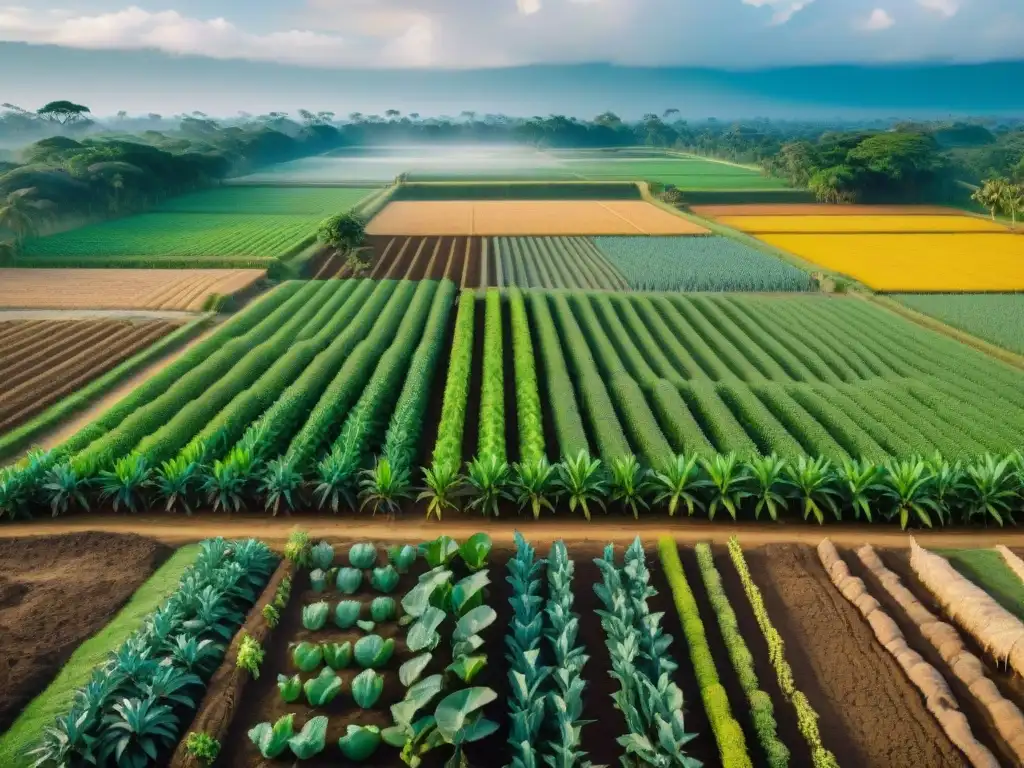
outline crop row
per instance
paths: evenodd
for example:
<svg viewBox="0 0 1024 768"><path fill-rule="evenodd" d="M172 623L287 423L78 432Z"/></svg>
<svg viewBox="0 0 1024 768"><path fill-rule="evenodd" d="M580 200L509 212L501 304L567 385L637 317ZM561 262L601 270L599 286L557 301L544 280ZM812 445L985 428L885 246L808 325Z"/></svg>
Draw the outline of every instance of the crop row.
<svg viewBox="0 0 1024 768"><path fill-rule="evenodd" d="M629 289L627 283L589 239L576 237L529 237L515 238L500 237L492 239L497 287L593 289Z"/></svg>

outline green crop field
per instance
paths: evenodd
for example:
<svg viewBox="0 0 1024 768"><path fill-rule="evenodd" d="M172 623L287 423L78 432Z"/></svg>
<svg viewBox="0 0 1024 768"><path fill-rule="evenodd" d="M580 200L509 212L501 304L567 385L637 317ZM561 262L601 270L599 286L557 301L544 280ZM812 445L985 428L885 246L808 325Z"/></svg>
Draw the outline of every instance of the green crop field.
<svg viewBox="0 0 1024 768"><path fill-rule="evenodd" d="M250 186L224 186L169 199L159 206L159 210L164 212L319 216L324 217L348 210L364 199L378 191L377 189L354 187L272 187Z"/></svg>
<svg viewBox="0 0 1024 768"><path fill-rule="evenodd" d="M500 287L628 290L629 286L622 276L594 245L592 239L580 237L497 237L490 239L489 253L493 254L496 285Z"/></svg>
<svg viewBox="0 0 1024 768"><path fill-rule="evenodd" d="M544 183L506 183L465 181L425 184L412 183L398 187L391 199L397 201L472 200L640 200L642 195L636 184L626 180L603 183L556 182Z"/></svg>
<svg viewBox="0 0 1024 768"><path fill-rule="evenodd" d="M230 506L253 494L269 505L280 505L305 477L324 489L318 503L343 504L375 457L387 457L390 469L409 481L432 456L455 468L485 453L510 463L544 454L552 461L584 450L612 464L633 455L645 466L661 467L677 453L823 457L836 467L853 458L875 461L940 452L949 458L1013 452L1024 437L1024 373L863 301L810 294L776 295L629 293L493 289L480 299L471 289L462 293L452 337L448 328L458 291L450 281L335 280L285 283L193 349L37 464L0 478L0 507L59 465L81 480L109 471L126 472L138 462L170 472L212 471L206 488L242 476L208 498ZM481 371L479 412L467 419L474 357ZM447 369L446 385L433 387L439 370ZM440 414L440 421L427 424L428 413Z"/></svg>
<svg viewBox="0 0 1024 768"><path fill-rule="evenodd" d="M989 342L1024 355L1024 294L900 294L891 297L911 308L931 316Z"/></svg>
<svg viewBox="0 0 1024 768"><path fill-rule="evenodd" d="M638 290L675 291L804 291L812 288L811 278L801 270L774 257L725 237L600 237L593 240L597 247L626 279L631 287Z"/></svg>

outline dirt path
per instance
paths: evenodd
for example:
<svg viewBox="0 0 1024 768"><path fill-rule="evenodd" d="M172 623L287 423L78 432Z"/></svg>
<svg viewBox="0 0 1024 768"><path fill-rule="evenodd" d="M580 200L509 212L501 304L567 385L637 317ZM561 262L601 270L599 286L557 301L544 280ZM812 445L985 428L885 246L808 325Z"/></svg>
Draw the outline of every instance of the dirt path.
<svg viewBox="0 0 1024 768"><path fill-rule="evenodd" d="M47 320L111 319L147 319L170 320L191 320L199 317L201 313L171 310L89 310L85 309L74 310L41 309L37 310L23 309L1 309L0 314L0 321Z"/></svg>
<svg viewBox="0 0 1024 768"><path fill-rule="evenodd" d="M207 338L218 329L221 319L215 317L212 325L182 347L159 359L126 379L84 410L80 411L50 430L40 433L33 442L33 446L39 446L48 449L54 448L93 421L147 380L167 367L194 346ZM129 525L125 530L129 532L133 530ZM186 313L164 313L168 314L188 314Z"/></svg>
<svg viewBox="0 0 1024 768"><path fill-rule="evenodd" d="M909 547L908 536L893 527L844 525L829 526L743 523L731 524L684 520L674 522L662 515L637 521L623 517L596 518L592 524L566 516L535 521L527 516L484 519L472 514L449 514L442 523L425 521L418 515L410 515L392 522L368 516L309 514L273 517L259 512L231 516L219 513L201 512L192 517L152 514L135 516L119 515L77 515L55 520L48 518L0 525L0 538L92 530L141 533L167 543L180 544L218 535L229 537L257 536L271 543L284 541L293 527L300 526L314 536L340 539L371 538L386 541L410 541L431 539L443 533L459 538L484 530L498 543L511 543L515 529L520 528L537 547L561 537L567 541L603 543L610 542L629 543L637 534L650 541L662 535L671 535L682 544L707 540L723 546L732 535L738 535L745 548L768 544L799 543L815 546L827 535L837 546L852 547L868 542L877 547L899 549ZM931 532L914 531L915 538L923 546L931 548L989 548L1001 543L1013 548L1024 547L1024 530L960 529Z"/></svg>

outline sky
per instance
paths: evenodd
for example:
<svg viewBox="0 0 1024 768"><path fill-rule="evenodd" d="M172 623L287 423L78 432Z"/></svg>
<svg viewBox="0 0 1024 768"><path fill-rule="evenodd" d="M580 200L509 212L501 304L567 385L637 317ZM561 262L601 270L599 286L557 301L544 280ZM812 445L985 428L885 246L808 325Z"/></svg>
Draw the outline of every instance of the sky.
<svg viewBox="0 0 1024 768"><path fill-rule="evenodd" d="M32 102L39 92L63 82L66 89L88 92L99 110L174 111L190 77L196 103L207 99L228 110L261 109L251 83L261 77L283 82L304 72L311 81L330 81L330 73L343 70L460 71L545 65L611 64L619 67L694 68L748 71L782 67L851 64L881 67L919 63L968 64L1024 58L1024 0L291 0L21 0L18 6L0 0L0 59L22 63L17 81L0 84L0 100ZM118 94L104 95L95 77L130 64L139 68L133 73L120 73ZM329 108L330 89L319 88L306 96L310 108ZM216 78L223 76L235 85L217 85L193 78L204 67ZM399 86L387 97L411 102L417 94ZM263 95L289 97L294 87ZM52 96L84 99L68 92Z"/></svg>

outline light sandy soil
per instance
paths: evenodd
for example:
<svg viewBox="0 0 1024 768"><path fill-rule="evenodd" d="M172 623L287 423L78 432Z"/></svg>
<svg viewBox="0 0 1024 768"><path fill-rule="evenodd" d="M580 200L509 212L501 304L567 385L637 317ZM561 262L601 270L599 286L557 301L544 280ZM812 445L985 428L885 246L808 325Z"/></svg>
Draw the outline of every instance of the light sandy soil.
<svg viewBox="0 0 1024 768"><path fill-rule="evenodd" d="M511 543L515 529L520 529L536 544L561 539L580 542L628 542L638 534L647 540L670 534L682 543L705 541L723 544L733 535L738 535L745 548L774 543L801 543L815 546L827 535L837 546L852 547L868 542L877 547L900 548L909 546L908 535L895 528L883 526L780 524L728 524L686 520L672 521L665 517L649 518L639 521L614 516L589 522L567 518L534 521L528 517L485 519L469 514L447 516L443 522L426 522L417 514L391 521L365 516L298 515L273 517L256 512L232 516L201 511L192 517L168 515L79 515L56 520L46 518L0 525L0 538L91 530L138 533L174 545L219 535L227 537L257 536L269 542L282 542L297 525L314 536L338 539L369 538L385 541L426 540L443 533L458 538L485 530L497 543ZM918 543L931 548L991 547L999 543L1012 547L1024 547L1024 531L991 529L956 529L939 531L913 531Z"/></svg>
<svg viewBox="0 0 1024 768"><path fill-rule="evenodd" d="M199 313L169 310L91 310L87 309L79 310L10 310L0 309L0 322L11 321L42 320L58 321L64 320L101 319L148 319L171 320L188 320L199 316Z"/></svg>

